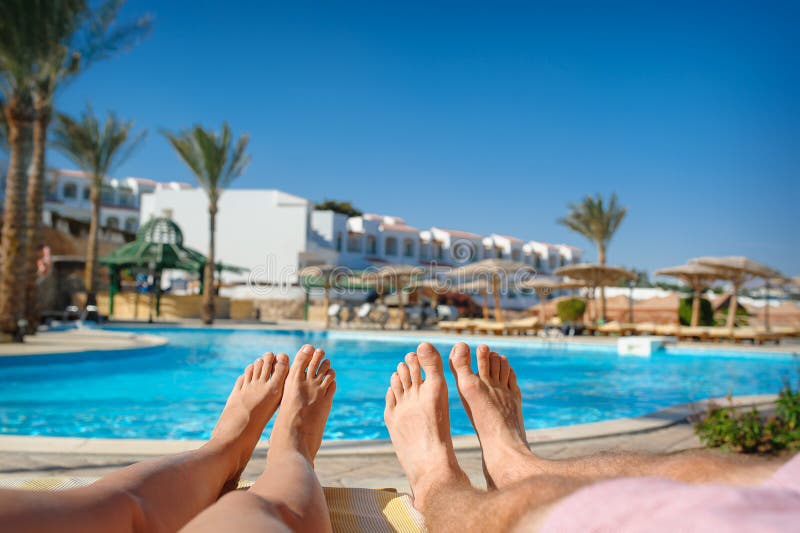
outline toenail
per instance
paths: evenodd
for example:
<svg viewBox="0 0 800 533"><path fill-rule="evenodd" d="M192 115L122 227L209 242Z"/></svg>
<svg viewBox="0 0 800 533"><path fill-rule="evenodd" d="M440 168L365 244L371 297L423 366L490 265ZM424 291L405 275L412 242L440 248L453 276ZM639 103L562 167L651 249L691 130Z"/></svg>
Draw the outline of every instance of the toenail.
<svg viewBox="0 0 800 533"><path fill-rule="evenodd" d="M303 352L308 354L313 353L314 349L310 344L305 344L301 349Z"/></svg>

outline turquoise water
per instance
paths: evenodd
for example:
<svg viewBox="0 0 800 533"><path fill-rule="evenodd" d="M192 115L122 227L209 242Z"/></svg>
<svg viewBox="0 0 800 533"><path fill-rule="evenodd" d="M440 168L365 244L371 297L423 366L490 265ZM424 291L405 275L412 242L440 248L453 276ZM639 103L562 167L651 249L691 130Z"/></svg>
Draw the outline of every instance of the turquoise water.
<svg viewBox="0 0 800 533"><path fill-rule="evenodd" d="M169 338L168 346L127 353L99 352L76 355L0 359L0 434L129 438L207 438L237 375L256 357L266 351L293 353L307 341L325 349L337 371L338 388L325 439L364 439L389 437L383 424L383 401L389 377L406 352L414 349L418 341L411 339L305 332L148 328L146 332ZM799 361L789 355L746 355L703 351L659 353L650 358L622 357L605 347L544 347L539 344L500 343L516 370L523 393L526 428L540 428L643 415L674 404L734 393L739 395L777 392L786 378L797 384ZM471 428L449 376L453 434L471 433ZM446 355L452 343L439 341L438 346Z"/></svg>

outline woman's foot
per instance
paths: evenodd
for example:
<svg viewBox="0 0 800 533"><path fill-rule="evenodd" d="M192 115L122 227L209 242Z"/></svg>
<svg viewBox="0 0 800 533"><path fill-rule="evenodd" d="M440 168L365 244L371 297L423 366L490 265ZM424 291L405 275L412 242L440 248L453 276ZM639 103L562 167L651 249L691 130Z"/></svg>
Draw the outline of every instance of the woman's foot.
<svg viewBox="0 0 800 533"><path fill-rule="evenodd" d="M231 476L226 483L226 488L234 488L239 476L249 460L265 426L280 404L286 377L289 370L289 360L287 354L275 354L268 352L248 366L236 381L207 445L211 449L220 450L232 458Z"/></svg>
<svg viewBox="0 0 800 533"><path fill-rule="evenodd" d="M285 453L299 453L312 465L321 444L326 422L331 409L333 397L336 389L335 372L331 367L329 360L325 359L325 352L306 343L297 353L286 380L281 407L270 438L267 461L275 460Z"/></svg>
<svg viewBox="0 0 800 533"><path fill-rule="evenodd" d="M540 460L534 456L527 444L521 405L521 394L515 374L506 357L493 352L485 345L480 345L477 350L478 374L472 372L469 346L463 342L455 345L451 351L450 363L464 407L478 435L481 444L487 485L491 488L502 488L520 480L542 472Z"/></svg>
<svg viewBox="0 0 800 533"><path fill-rule="evenodd" d="M419 510L424 510L431 491L439 484L456 481L469 482L457 463L450 433L450 421L446 387L441 356L430 343L423 343L418 346L417 352L406 354L405 363L400 363L392 377L386 399L385 419L397 457L410 482L414 497L414 506ZM425 378L423 382L421 368L425 370Z"/></svg>

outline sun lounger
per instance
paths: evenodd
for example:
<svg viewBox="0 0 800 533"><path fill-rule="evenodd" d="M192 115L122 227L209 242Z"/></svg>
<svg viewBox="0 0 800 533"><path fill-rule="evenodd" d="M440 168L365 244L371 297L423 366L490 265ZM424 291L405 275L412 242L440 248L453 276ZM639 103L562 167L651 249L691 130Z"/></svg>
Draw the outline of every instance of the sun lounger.
<svg viewBox="0 0 800 533"><path fill-rule="evenodd" d="M538 317L527 317L511 321L505 323L506 328L509 333L516 334L526 334L531 333L536 334L543 327Z"/></svg>
<svg viewBox="0 0 800 533"><path fill-rule="evenodd" d="M459 319L454 321L444 321L439 323L438 326L442 331L460 333L464 331L473 331L475 326L475 320L471 319Z"/></svg>
<svg viewBox="0 0 800 533"><path fill-rule="evenodd" d="M754 344L762 345L766 342L772 342L779 343L781 339L785 338L784 333L773 331L767 331L763 329L759 329L747 327L736 328L733 333L733 342L750 341Z"/></svg>
<svg viewBox="0 0 800 533"><path fill-rule="evenodd" d="M665 325L656 325L654 329L654 334L664 336L675 336L678 334L679 326L675 324L667 324Z"/></svg>
<svg viewBox="0 0 800 533"><path fill-rule="evenodd" d="M392 489L388 490L352 488L338 488L325 487L324 491L334 532L369 532L386 531L421 532L425 531L423 518L413 506L411 498ZM97 480L93 478L57 477L46 478L0 478L0 489L61 490L86 486ZM240 489L248 487L253 483L241 480L239 484Z"/></svg>
<svg viewBox="0 0 800 533"><path fill-rule="evenodd" d="M617 321L612 321L598 326L597 325L596 332L602 335L616 335L621 336L633 334L636 332L636 324L621 323Z"/></svg>
<svg viewBox="0 0 800 533"><path fill-rule="evenodd" d="M637 335L654 335L656 331L656 325L650 321L645 323L635 324L635 331Z"/></svg>
<svg viewBox="0 0 800 533"><path fill-rule="evenodd" d="M676 336L679 340L706 340L710 338L709 333L710 328L698 326L693 327L689 326L680 326L677 331Z"/></svg>

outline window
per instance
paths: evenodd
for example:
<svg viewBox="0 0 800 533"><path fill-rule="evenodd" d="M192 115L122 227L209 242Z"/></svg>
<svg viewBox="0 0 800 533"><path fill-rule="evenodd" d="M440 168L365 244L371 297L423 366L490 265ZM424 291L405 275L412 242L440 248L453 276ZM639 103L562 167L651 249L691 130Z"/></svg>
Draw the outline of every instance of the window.
<svg viewBox="0 0 800 533"><path fill-rule="evenodd" d="M132 233L136 231L138 223L137 219L134 217L128 217L125 221L125 230Z"/></svg>
<svg viewBox="0 0 800 533"><path fill-rule="evenodd" d="M337 251L341 252L342 250L342 235L341 231L336 233L335 242L335 246Z"/></svg>
<svg viewBox="0 0 800 533"><path fill-rule="evenodd" d="M430 244L423 241L420 241L420 259L424 260L428 260L431 258L430 255Z"/></svg>
<svg viewBox="0 0 800 533"><path fill-rule="evenodd" d="M134 195L133 190L128 187L119 187L118 192L119 204L123 206L134 207L135 205L135 199Z"/></svg>
<svg viewBox="0 0 800 533"><path fill-rule="evenodd" d="M385 249L384 251L386 256L396 256L398 252L398 242L396 237L388 237L385 241Z"/></svg>
<svg viewBox="0 0 800 533"><path fill-rule="evenodd" d="M536 270L541 270L542 266L542 260L541 256L537 253L538 254L534 254L534 265Z"/></svg>
<svg viewBox="0 0 800 533"><path fill-rule="evenodd" d="M443 260L444 254L444 250L441 242L437 241L433 241L433 259L440 261Z"/></svg>
<svg viewBox="0 0 800 533"><path fill-rule="evenodd" d="M493 252L493 248L490 246L484 246L483 251L483 258L486 259L493 258L494 256Z"/></svg>
<svg viewBox="0 0 800 533"><path fill-rule="evenodd" d="M549 269L550 271L554 270L557 266L557 257L554 255L550 255L548 259L549 259L548 264L549 262Z"/></svg>
<svg viewBox="0 0 800 533"><path fill-rule="evenodd" d="M354 233L348 233L347 244L347 252L362 252L362 239L360 234Z"/></svg>
<svg viewBox="0 0 800 533"><path fill-rule="evenodd" d="M413 257L415 249L414 240L412 239L408 238L403 240L403 257Z"/></svg>
<svg viewBox="0 0 800 533"><path fill-rule="evenodd" d="M85 187L83 190L83 199L85 200L89 200L91 196L91 188L89 187Z"/></svg>
<svg viewBox="0 0 800 533"><path fill-rule="evenodd" d="M113 205L115 200L114 196L114 189L111 185L103 184L101 190L101 203L108 205Z"/></svg>
<svg viewBox="0 0 800 533"><path fill-rule="evenodd" d="M512 260L516 261L520 261L521 259L521 253L519 249L516 249L512 250L511 255Z"/></svg>
<svg viewBox="0 0 800 533"><path fill-rule="evenodd" d="M119 218L115 216L111 216L106 219L106 227L112 229L118 229L120 223Z"/></svg>
<svg viewBox="0 0 800 533"><path fill-rule="evenodd" d="M373 235L367 235L366 240L366 254L377 254L377 238Z"/></svg>
<svg viewBox="0 0 800 533"><path fill-rule="evenodd" d="M64 185L62 194L65 199L77 199L77 185L69 182Z"/></svg>
<svg viewBox="0 0 800 533"><path fill-rule="evenodd" d="M559 260L560 266L565 266L567 263L566 259L564 256L560 256Z"/></svg>

